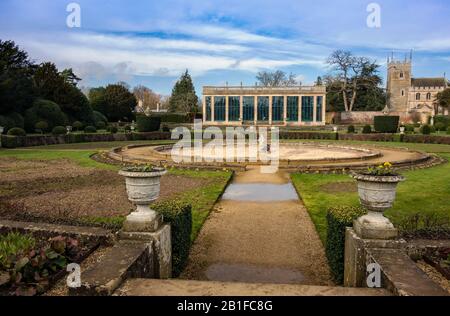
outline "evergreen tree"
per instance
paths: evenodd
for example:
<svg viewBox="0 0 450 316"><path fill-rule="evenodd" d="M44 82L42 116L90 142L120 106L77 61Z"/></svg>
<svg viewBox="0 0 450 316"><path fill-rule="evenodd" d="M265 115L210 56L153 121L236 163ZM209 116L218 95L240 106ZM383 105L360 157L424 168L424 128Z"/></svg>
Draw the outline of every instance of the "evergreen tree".
<svg viewBox="0 0 450 316"><path fill-rule="evenodd" d="M91 89L89 96L93 109L102 113L112 122L121 120L129 121L133 120L134 116L133 111L137 105L137 101L133 93L130 92L122 82L117 84L109 85L105 88L101 87L99 88Z"/></svg>
<svg viewBox="0 0 450 316"><path fill-rule="evenodd" d="M186 71L177 82L172 90L172 94L170 99L169 112L181 112L185 113L198 111L198 98L196 94L192 79L187 69Z"/></svg>
<svg viewBox="0 0 450 316"><path fill-rule="evenodd" d="M19 49L13 41L4 41L0 40L0 115L7 115L13 112L21 113L31 106L34 99L34 94L32 81L32 77L36 66L30 61L26 52Z"/></svg>

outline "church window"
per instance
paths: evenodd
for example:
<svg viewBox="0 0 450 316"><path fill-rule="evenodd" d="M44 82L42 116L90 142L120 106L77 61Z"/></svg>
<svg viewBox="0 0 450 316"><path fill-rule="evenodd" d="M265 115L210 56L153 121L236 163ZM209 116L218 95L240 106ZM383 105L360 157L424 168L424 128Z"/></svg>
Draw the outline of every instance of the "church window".
<svg viewBox="0 0 450 316"><path fill-rule="evenodd" d="M422 94L418 93L416 95L416 100L420 100L421 99L421 95Z"/></svg>
<svg viewBox="0 0 450 316"><path fill-rule="evenodd" d="M401 96L404 96L405 94L405 90L401 90Z"/></svg>
<svg viewBox="0 0 450 316"><path fill-rule="evenodd" d="M404 78L404 73L402 72L400 72L400 78Z"/></svg>
<svg viewBox="0 0 450 316"><path fill-rule="evenodd" d="M428 99L426 100L431 100L431 93L428 93L426 98Z"/></svg>

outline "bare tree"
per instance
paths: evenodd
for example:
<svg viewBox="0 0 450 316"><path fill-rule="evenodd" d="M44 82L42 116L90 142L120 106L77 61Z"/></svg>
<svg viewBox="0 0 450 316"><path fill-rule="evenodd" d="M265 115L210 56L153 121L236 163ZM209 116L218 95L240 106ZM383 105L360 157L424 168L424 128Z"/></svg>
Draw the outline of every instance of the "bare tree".
<svg viewBox="0 0 450 316"><path fill-rule="evenodd" d="M272 72L263 71L258 73L256 77L260 85L267 87L288 86L292 86L302 84L298 82L297 83L296 77L295 75L291 73L288 75L284 72L279 70L278 71Z"/></svg>
<svg viewBox="0 0 450 316"><path fill-rule="evenodd" d="M356 101L358 88L362 85L373 85L375 80L378 80L379 77L374 77L373 72L379 67L376 63L371 61L365 57L360 57L354 56L350 51L337 50L328 58L327 63L332 66L335 73L334 77L328 76L326 81L334 80L334 83L339 82L346 112L352 112Z"/></svg>
<svg viewBox="0 0 450 316"><path fill-rule="evenodd" d="M134 87L133 92L137 100L142 102L142 109L140 109L144 111L151 110L155 110L157 107L161 102L161 95L155 93L150 89L144 86L141 85Z"/></svg>

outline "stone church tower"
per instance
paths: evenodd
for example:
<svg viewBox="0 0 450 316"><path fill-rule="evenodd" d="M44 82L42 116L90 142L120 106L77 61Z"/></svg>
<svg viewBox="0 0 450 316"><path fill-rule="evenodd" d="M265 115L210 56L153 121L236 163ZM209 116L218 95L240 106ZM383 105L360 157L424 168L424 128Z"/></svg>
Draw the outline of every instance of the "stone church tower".
<svg viewBox="0 0 450 316"><path fill-rule="evenodd" d="M400 112L408 112L408 102L409 90L411 86L412 80L412 63L411 59L405 59L405 61L395 61L393 58L388 60L387 88L388 96L388 106L391 111Z"/></svg>
<svg viewBox="0 0 450 316"><path fill-rule="evenodd" d="M388 58L387 65L388 70L387 77L387 85L388 105L389 111L401 116L403 121L410 121L414 116L419 117L422 122L427 122L429 117L440 114L447 114L447 110L440 108L436 102L437 94L447 89L450 85L448 81L445 77L423 78L419 78L413 77L412 70L412 52L410 58L406 57L402 62L393 58Z"/></svg>

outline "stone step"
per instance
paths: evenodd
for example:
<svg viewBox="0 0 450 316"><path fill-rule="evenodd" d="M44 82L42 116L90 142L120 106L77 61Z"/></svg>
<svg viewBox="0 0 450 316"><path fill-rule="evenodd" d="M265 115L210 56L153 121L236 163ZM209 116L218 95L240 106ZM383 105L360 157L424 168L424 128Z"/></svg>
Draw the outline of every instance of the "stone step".
<svg viewBox="0 0 450 316"><path fill-rule="evenodd" d="M384 289L373 289L351 288L319 286L299 285L265 284L235 283L204 281L173 280L128 279L113 295L122 296L389 296L392 294Z"/></svg>
<svg viewBox="0 0 450 316"><path fill-rule="evenodd" d="M154 269L152 249L152 242L127 242L121 241L109 249L105 255L96 263L86 271L81 271L81 277L82 285L79 289L70 289L70 295L77 296L107 296L112 295L115 290L128 278L146 278L153 277L154 273Z"/></svg>

